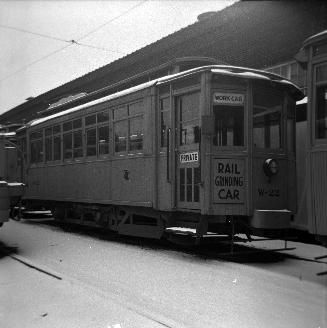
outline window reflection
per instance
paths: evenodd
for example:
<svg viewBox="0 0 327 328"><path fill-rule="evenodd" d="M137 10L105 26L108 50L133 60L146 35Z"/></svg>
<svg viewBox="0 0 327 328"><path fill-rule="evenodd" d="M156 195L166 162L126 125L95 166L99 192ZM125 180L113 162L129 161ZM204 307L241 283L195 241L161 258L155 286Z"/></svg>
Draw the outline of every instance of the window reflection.
<svg viewBox="0 0 327 328"><path fill-rule="evenodd" d="M214 106L215 128L215 135L213 141L214 145L219 146L244 146L244 106L217 105Z"/></svg>
<svg viewBox="0 0 327 328"><path fill-rule="evenodd" d="M180 145L188 145L196 143L199 143L199 139L200 135L199 130L199 92L191 94L184 95L178 98L179 103L180 119Z"/></svg>
<svg viewBox="0 0 327 328"><path fill-rule="evenodd" d="M284 99L282 94L273 94L270 92L261 89L254 91L253 100L253 138L254 146L258 148L262 148L281 149L281 115L283 104Z"/></svg>
<svg viewBox="0 0 327 328"><path fill-rule="evenodd" d="M316 118L316 138L321 139L327 138L327 85L323 86L317 87L317 99Z"/></svg>

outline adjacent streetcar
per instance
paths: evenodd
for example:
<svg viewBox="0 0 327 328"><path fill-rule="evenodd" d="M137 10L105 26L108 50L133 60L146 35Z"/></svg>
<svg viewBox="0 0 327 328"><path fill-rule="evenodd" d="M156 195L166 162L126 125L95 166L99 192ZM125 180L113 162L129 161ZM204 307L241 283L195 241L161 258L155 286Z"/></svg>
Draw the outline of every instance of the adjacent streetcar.
<svg viewBox="0 0 327 328"><path fill-rule="evenodd" d="M308 97L307 108L307 113L308 121L306 171L307 175L307 182L308 228L309 232L315 234L320 241L327 245L327 30L322 32L311 37L304 41L303 47L297 55L296 59L307 68L307 93Z"/></svg>

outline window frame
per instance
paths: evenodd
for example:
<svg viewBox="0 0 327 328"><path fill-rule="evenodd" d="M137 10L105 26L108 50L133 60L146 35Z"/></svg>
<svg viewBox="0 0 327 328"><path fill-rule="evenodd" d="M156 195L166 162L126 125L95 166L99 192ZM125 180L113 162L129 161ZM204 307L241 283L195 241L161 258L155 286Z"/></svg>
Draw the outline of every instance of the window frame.
<svg viewBox="0 0 327 328"><path fill-rule="evenodd" d="M39 165L44 163L44 130L41 128L38 129L33 131L30 131L29 134L29 155L30 155L29 159L29 163L32 165ZM35 161L33 159L33 153L32 149L33 145L37 145L35 144L40 143L41 145L40 150L38 153L39 156L40 154L40 159L39 161L37 157ZM33 134L37 134L38 133L41 135L39 136L34 138L33 135Z"/></svg>
<svg viewBox="0 0 327 328"><path fill-rule="evenodd" d="M317 81L317 72L319 67L327 66L327 62L319 62L313 66L314 71L313 74L313 82L312 80L313 88L313 101L311 105L312 106L311 110L312 114L312 136L313 144L316 145L326 145L327 143L327 131L326 133L326 137L324 138L318 138L317 135L317 129L316 122L318 106L318 88L322 87L326 87L327 90L327 80ZM324 124L326 124L325 129L327 129L327 123ZM326 120L327 118L327 113L325 119Z"/></svg>
<svg viewBox="0 0 327 328"><path fill-rule="evenodd" d="M245 151L248 147L248 132L249 126L248 122L249 118L248 91L244 88L234 89L229 88L225 86L216 87L212 89L210 103L212 116L214 117L214 108L215 104L213 100L214 94L218 92L220 93L235 94L242 94L244 98L243 109L244 107L243 124L243 136L244 146L223 146L215 145L211 137L211 144L215 152L220 151Z"/></svg>
<svg viewBox="0 0 327 328"><path fill-rule="evenodd" d="M256 107L254 101L254 90L265 90L265 87L257 86L253 85L252 88L252 113L251 117L252 123L251 121L252 133L252 143L253 149L257 152L270 152L274 153L278 152L278 153L282 152L283 153L287 151L287 147L285 137L286 139L286 128L287 112L286 113L287 107L287 97L285 92L281 90L277 90L275 91L271 89L266 89L269 93L282 96L282 107L280 113L280 132L279 130L280 148L271 148L271 141L269 147L263 146L265 147L258 147L254 145L254 118L255 118L253 110ZM276 113L278 111L268 110L266 114Z"/></svg>
<svg viewBox="0 0 327 328"><path fill-rule="evenodd" d="M144 108L145 106L144 102L144 98L140 98L135 100L134 100L124 104L116 106L112 108L112 118L113 116L112 123L112 151L114 156L122 156L140 154L144 154L144 143L145 131L144 118L145 112ZM131 149L130 144L131 146L131 122L137 119L142 119L141 127L142 125L142 149ZM126 126L126 136L125 134L126 140L126 146L124 150L120 151L116 151L116 135L115 130L116 132L116 126L125 122ZM135 113L130 113L130 107L138 103L142 110ZM117 119L116 117L115 111L124 109L125 113L123 115L119 115Z"/></svg>

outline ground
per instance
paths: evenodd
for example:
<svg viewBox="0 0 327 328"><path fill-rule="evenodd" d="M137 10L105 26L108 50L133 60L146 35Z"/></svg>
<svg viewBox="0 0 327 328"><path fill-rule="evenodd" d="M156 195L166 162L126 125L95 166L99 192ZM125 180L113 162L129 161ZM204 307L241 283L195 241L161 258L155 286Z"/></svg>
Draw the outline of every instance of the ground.
<svg viewBox="0 0 327 328"><path fill-rule="evenodd" d="M164 242L117 236L100 230L69 227L69 232L50 220L26 220L21 222L9 221L0 230L0 316L1 327L89 327L122 328L153 327L304 327L327 328L327 275L322 275L327 269L326 259L314 259L327 254L327 249L321 246L288 241L287 250L280 251L284 246L284 241L255 241L251 247L263 249L280 249L274 252L266 251L254 252L249 246L236 246L233 257L228 253L229 248L217 243L187 250L174 247Z"/></svg>

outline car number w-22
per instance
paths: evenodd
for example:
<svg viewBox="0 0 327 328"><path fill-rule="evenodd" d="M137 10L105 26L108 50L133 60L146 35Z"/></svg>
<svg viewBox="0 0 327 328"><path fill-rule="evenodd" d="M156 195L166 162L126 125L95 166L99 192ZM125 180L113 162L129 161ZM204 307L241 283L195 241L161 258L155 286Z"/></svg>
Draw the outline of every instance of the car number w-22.
<svg viewBox="0 0 327 328"><path fill-rule="evenodd" d="M258 188L258 193L260 197L268 196L269 197L279 197L280 195L280 190L278 189L268 189Z"/></svg>

